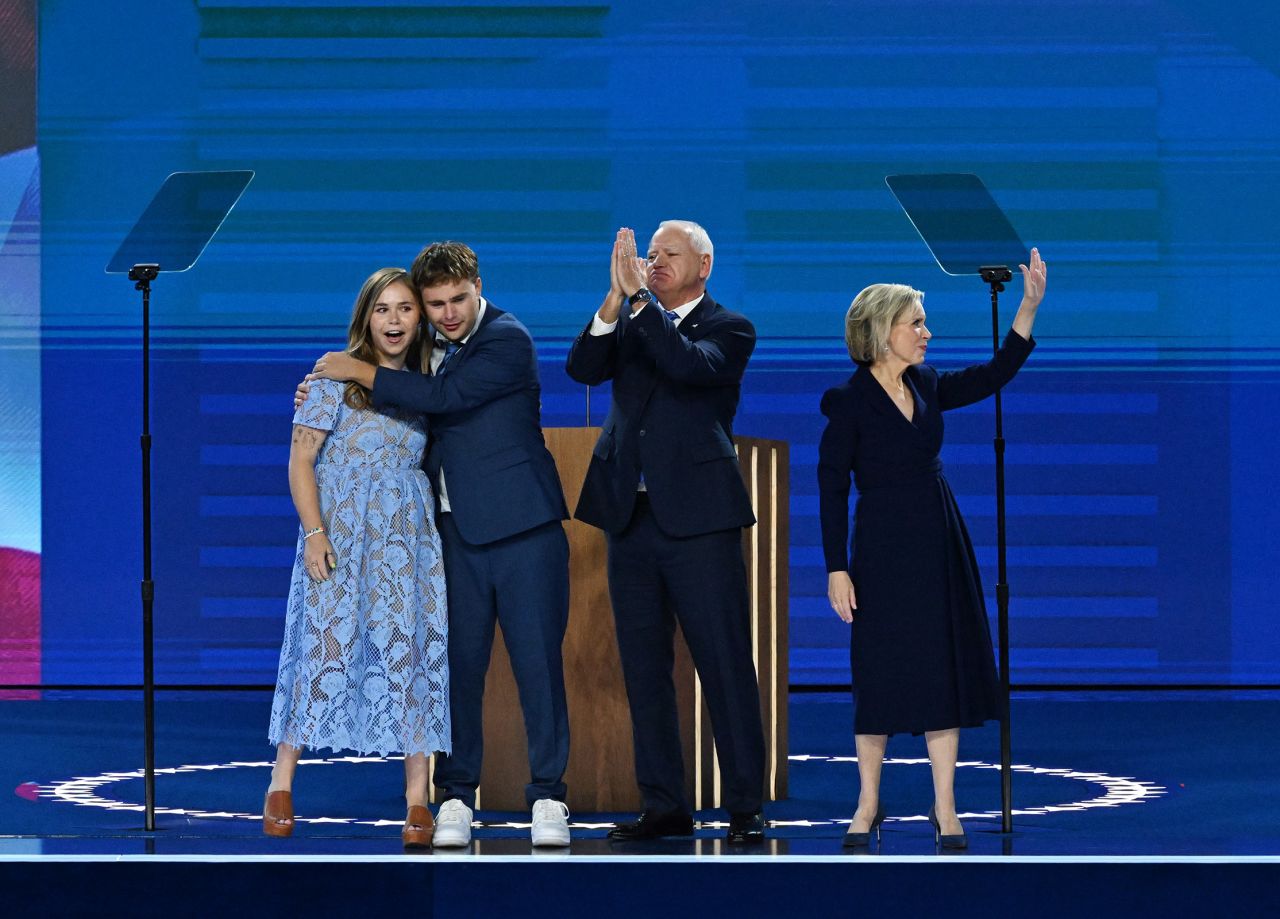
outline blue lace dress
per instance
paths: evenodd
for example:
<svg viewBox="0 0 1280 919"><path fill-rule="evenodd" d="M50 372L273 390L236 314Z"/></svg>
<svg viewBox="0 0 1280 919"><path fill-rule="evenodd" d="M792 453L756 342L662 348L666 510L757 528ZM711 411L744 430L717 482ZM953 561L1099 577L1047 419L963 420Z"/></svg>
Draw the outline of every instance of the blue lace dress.
<svg viewBox="0 0 1280 919"><path fill-rule="evenodd" d="M314 582L304 570L301 530L298 539L269 733L271 743L373 754L450 752L446 595L440 542L433 518L434 501L429 481L420 466L427 438L424 415L351 409L343 400L344 383L317 380L293 423L328 432L315 464L322 518L339 563L328 581Z"/></svg>

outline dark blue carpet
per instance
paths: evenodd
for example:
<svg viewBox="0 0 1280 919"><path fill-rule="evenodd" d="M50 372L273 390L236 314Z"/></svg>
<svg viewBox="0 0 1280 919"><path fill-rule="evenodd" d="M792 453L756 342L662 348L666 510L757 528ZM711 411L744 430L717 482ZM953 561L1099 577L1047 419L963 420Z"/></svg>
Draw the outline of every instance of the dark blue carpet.
<svg viewBox="0 0 1280 919"><path fill-rule="evenodd" d="M109 775L139 770L142 758L141 705L137 699L52 695L38 701L0 701L0 836L0 854L37 850L43 852L329 853L384 854L399 852L398 819L403 819L401 765L396 762L335 762L301 767L294 793L299 816L349 821L302 824L290 841L265 840L256 821L236 814L259 814L268 771L272 750L264 740L270 702L265 693L163 694L157 706L157 764L163 771L157 781L158 805L184 813L160 813L154 837L141 833L142 814L119 807L143 801L142 779ZM1280 853L1280 799L1273 792L1275 751L1271 737L1280 712L1276 695L1133 693L1017 698L1013 708L1015 833L1004 836L994 815L967 817L973 855L1272 855ZM802 855L836 854L856 795L851 706L843 696L797 694L791 700L790 798L767 806L773 841L767 852ZM928 855L935 850L922 816L932 797L923 739L904 736L891 739L881 794L891 817L879 852L888 855ZM956 792L963 812L981 815L999 810L998 730L993 726L963 734ZM718 851L723 829L704 825L694 843L674 841L621 849L604 842L605 824L619 815L575 814L575 854L671 854ZM528 830L518 825L526 815L480 812L485 827L476 831L482 853L529 853ZM706 823L722 818L716 811L699 814Z"/></svg>

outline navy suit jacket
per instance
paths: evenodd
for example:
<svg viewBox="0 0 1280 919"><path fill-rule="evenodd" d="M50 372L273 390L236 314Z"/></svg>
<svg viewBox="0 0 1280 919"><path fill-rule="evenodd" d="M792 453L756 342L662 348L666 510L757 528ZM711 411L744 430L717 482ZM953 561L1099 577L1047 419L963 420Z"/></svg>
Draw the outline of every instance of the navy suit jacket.
<svg viewBox="0 0 1280 919"><path fill-rule="evenodd" d="M742 376L755 344L755 330L747 319L716 304L707 294L677 327L655 304L644 307L633 319L625 308L616 328L609 335L591 336L589 324L578 336L569 353L566 368L571 379L593 386L612 379L612 403L593 454L574 517L611 533L621 533L632 517L641 470L655 521L667 536L684 537L749 526L756 522L741 475L732 438Z"/></svg>
<svg viewBox="0 0 1280 919"><path fill-rule="evenodd" d="M429 414L429 441L424 467L438 487L440 469L444 468L453 521L466 542L481 546L569 516L554 461L546 447L540 423L540 391L535 350L528 330L513 316L488 302L479 327L450 360L447 373L435 376L378 369L372 394L374 405L395 405Z"/></svg>

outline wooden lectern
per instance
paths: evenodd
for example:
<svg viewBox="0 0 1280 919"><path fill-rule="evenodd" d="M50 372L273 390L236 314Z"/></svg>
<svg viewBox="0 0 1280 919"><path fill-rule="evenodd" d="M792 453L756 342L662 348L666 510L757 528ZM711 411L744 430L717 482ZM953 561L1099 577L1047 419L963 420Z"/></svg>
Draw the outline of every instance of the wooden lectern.
<svg viewBox="0 0 1280 919"><path fill-rule="evenodd" d="M570 547L571 607L563 651L571 734L567 805L575 812L639 811L642 803L635 784L631 724L618 655L607 582L605 537L599 530L571 519L565 523ZM786 442L735 437L742 472L758 521L743 537L766 750L766 801L787 796L789 452ZM477 808L525 811L524 789L529 775L523 720L506 650L499 630L488 675L484 705L484 764ZM675 677L689 797L696 809L719 806L719 775L708 714L687 648L677 631ZM555 459L570 510L575 505L600 428L545 429L546 442Z"/></svg>

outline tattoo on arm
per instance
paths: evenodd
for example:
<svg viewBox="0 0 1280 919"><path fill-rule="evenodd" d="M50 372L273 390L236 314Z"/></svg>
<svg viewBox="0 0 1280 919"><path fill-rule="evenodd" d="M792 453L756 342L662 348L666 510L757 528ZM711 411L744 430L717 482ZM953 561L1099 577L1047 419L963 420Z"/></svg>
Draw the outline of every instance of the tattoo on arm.
<svg viewBox="0 0 1280 919"><path fill-rule="evenodd" d="M301 425L294 424L290 450L290 467L299 462L309 466L314 464L327 437L328 432Z"/></svg>
<svg viewBox="0 0 1280 919"><path fill-rule="evenodd" d="M295 425L293 436L293 444L299 446L309 448L318 448L321 441L318 431L301 425Z"/></svg>

